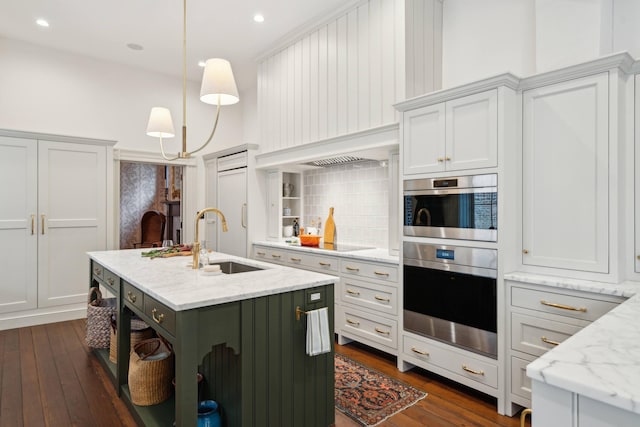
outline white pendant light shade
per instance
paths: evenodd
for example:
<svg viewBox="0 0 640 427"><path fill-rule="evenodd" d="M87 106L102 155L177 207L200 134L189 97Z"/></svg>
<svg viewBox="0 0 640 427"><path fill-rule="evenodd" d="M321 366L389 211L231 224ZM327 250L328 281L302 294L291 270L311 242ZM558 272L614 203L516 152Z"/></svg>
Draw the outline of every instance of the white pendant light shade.
<svg viewBox="0 0 640 427"><path fill-rule="evenodd" d="M146 132L148 136L163 138L170 138L175 136L175 134L171 114L168 108L161 107L153 107L150 114Z"/></svg>
<svg viewBox="0 0 640 427"><path fill-rule="evenodd" d="M203 103L218 105L218 98L220 101L220 105L229 105L237 103L239 99L238 91L229 61L218 58L213 58L206 61L203 77L200 95L200 99Z"/></svg>

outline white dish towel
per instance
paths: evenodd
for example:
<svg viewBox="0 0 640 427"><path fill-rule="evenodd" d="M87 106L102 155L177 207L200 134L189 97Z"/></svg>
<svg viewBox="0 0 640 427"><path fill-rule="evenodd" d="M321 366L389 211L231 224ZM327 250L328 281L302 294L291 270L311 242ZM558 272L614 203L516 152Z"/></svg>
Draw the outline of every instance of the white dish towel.
<svg viewBox="0 0 640 427"><path fill-rule="evenodd" d="M331 348L331 344L329 331L328 314L328 308L325 307L320 309L308 311L307 316L306 353L311 356L314 356L325 353L330 352Z"/></svg>

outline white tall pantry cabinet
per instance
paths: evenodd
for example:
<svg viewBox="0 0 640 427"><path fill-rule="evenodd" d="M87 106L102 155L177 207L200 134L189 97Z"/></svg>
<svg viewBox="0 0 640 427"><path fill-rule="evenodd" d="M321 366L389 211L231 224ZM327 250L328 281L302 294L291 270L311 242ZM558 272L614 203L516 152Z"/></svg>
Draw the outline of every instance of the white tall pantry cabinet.
<svg viewBox="0 0 640 427"><path fill-rule="evenodd" d="M6 328L83 316L86 309L87 251L107 249L108 233L108 189L111 175L108 162L114 142L7 132L3 131L0 136L0 197L3 201L0 205L0 267L2 273L0 291L0 319Z"/></svg>

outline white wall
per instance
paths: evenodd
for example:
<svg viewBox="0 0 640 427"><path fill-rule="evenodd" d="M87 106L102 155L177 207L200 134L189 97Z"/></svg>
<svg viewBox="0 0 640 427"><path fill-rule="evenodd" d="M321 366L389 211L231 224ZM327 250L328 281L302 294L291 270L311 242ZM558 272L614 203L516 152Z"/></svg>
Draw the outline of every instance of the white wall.
<svg viewBox="0 0 640 427"><path fill-rule="evenodd" d="M533 73L535 69L535 60L534 56L535 38L534 0L445 0L443 4L443 70L442 74L443 88L451 87L501 73L510 72L520 76L525 76Z"/></svg>
<svg viewBox="0 0 640 427"><path fill-rule="evenodd" d="M152 106L165 106L171 109L176 132L179 136L182 123L182 89L181 78L152 73L125 66L40 47L19 41L0 38L0 128L94 138L117 140L116 148L158 152L158 140L147 136L145 132L149 112ZM199 83L191 82L188 86L187 121L189 149L193 149L208 137L216 108L202 103L198 99ZM242 101L238 104L224 108L221 114L221 121L212 145L202 152L215 151L242 143L243 121ZM172 138L166 146L167 151L178 152L180 145L180 138ZM176 58L176 66L180 69L180 59Z"/></svg>
<svg viewBox="0 0 640 427"><path fill-rule="evenodd" d="M616 52L627 50L635 58L640 58L640 1L636 0L614 0L613 5L613 51Z"/></svg>

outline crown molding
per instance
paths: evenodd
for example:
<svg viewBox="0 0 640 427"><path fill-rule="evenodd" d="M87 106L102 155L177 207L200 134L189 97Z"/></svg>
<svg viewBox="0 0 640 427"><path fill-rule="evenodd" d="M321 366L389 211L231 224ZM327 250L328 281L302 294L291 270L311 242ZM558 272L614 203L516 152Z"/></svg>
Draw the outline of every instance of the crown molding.
<svg viewBox="0 0 640 427"><path fill-rule="evenodd" d="M118 141L112 140L99 139L71 136L43 133L16 130L0 129L0 136L38 140L43 140L59 142L63 142L83 144L101 145L111 147L115 145Z"/></svg>
<svg viewBox="0 0 640 427"><path fill-rule="evenodd" d="M121 161L127 161L145 163L177 165L190 166L197 166L196 158L169 160L165 160L159 152L154 152L134 150L124 149L114 149L114 160Z"/></svg>

